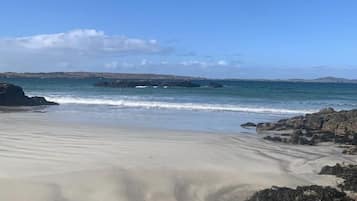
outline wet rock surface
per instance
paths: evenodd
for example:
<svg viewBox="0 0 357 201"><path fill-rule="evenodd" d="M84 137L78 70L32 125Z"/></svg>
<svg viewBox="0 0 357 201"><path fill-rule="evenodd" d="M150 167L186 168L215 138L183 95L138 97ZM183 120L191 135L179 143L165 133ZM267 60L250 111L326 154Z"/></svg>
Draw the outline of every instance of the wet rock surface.
<svg viewBox="0 0 357 201"><path fill-rule="evenodd" d="M331 108L327 108L315 113L298 116L287 119L283 119L272 123L259 123L256 127L257 133L265 133L274 131L282 134L289 135L290 139L285 141L292 144L313 145L322 142L332 142L340 144L353 145L357 145L357 110L341 111L336 111Z"/></svg>
<svg viewBox="0 0 357 201"><path fill-rule="evenodd" d="M256 127L256 124L252 122L249 122L239 125L244 128L251 128Z"/></svg>
<svg viewBox="0 0 357 201"><path fill-rule="evenodd" d="M334 134L337 136L349 136L350 141L352 144L353 135L357 133L357 110L341 111L336 111L331 108L326 108L328 109L323 109L317 113L307 114L304 116L299 116L287 119L282 119L277 122L273 123L259 123L257 126L257 132L272 131L295 130L303 130L310 133L329 133Z"/></svg>

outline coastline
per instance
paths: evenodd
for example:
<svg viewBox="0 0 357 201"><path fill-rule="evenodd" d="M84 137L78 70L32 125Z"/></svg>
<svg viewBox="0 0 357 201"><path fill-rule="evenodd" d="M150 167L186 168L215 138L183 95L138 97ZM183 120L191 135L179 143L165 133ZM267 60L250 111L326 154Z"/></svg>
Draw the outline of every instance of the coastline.
<svg viewBox="0 0 357 201"><path fill-rule="evenodd" d="M326 176L316 175L322 166L345 162L356 165L357 161L353 156L343 155L340 148L331 144L324 144L312 147L298 145L294 146L265 141L256 135L248 134L228 134L182 131L173 131L153 129L127 128L103 125L93 125L55 121L40 113L19 113L1 113L0 132L2 139L0 146L2 152L0 156L0 183L1 187L0 200L7 200L20 201L24 194L29 200L77 200L97 200L105 197L110 200L243 200L256 191L274 185L293 187L300 185L314 184L336 186L336 178L332 176Z"/></svg>

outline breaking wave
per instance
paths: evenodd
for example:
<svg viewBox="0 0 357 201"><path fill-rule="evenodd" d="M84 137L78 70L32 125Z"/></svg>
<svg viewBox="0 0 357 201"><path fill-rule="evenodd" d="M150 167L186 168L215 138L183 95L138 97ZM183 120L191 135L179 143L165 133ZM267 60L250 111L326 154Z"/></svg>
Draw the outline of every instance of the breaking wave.
<svg viewBox="0 0 357 201"><path fill-rule="evenodd" d="M246 107L237 105L221 104L190 103L167 102L159 101L144 101L140 100L104 99L90 98L68 97L46 97L48 100L60 103L61 104L74 104L97 105L105 105L123 107L154 109L164 109L187 110L214 111L240 112L262 113L283 114L302 114L316 112L315 110L301 110L289 109L277 108L255 107Z"/></svg>

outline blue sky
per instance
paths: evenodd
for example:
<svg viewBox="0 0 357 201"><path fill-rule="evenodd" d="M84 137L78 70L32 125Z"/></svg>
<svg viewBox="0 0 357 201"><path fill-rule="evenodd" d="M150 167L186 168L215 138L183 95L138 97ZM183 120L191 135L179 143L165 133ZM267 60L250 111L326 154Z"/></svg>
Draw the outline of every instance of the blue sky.
<svg viewBox="0 0 357 201"><path fill-rule="evenodd" d="M195 0L163 1L140 1L100 0L72 1L67 0L57 1L14 1L0 1L0 66L0 71L17 71L21 72L38 71L97 71L176 74L224 78L312 78L324 76L333 76L351 78L357 78L357 1L284 0L208 1Z"/></svg>

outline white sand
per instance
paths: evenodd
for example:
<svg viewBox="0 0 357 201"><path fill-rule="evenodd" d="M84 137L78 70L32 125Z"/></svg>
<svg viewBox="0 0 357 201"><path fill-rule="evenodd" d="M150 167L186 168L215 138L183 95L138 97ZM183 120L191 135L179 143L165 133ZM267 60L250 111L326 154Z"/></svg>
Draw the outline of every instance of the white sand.
<svg viewBox="0 0 357 201"><path fill-rule="evenodd" d="M44 114L24 113L2 113L0 119L0 200L23 201L115 201L189 201L194 200L217 201L232 200L236 201L243 200L256 190L274 185L294 186L304 184L313 184L336 185L336 178L328 176L320 176L316 174L323 165L339 162L356 162L355 157L351 157L340 154L341 150L333 145L315 146L295 146L266 142L255 136L233 134L229 135L119 128L89 125L67 125L62 122L46 120Z"/></svg>

